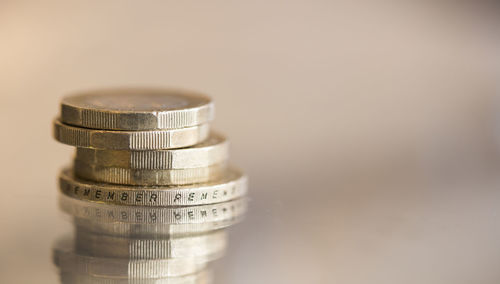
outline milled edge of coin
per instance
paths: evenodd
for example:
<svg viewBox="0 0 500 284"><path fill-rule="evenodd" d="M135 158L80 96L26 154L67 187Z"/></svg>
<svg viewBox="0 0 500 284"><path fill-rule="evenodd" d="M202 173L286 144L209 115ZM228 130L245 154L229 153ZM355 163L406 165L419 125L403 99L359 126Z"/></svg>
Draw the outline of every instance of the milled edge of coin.
<svg viewBox="0 0 500 284"><path fill-rule="evenodd" d="M247 177L234 168L230 167L219 181L200 184L173 186L132 186L116 185L101 183L97 183L76 178L72 173L72 169L66 169L62 171L59 177L59 185L61 192L71 197L83 200L125 205L156 206L172 206L197 205L218 203L231 200L245 195L247 190Z"/></svg>
<svg viewBox="0 0 500 284"><path fill-rule="evenodd" d="M150 169L135 169L111 167L106 167L87 164L78 160L74 160L74 172L77 177L98 182L126 185L142 185L146 186L163 185L182 185L214 181L220 179L227 167L226 163L216 164L205 167L181 169L154 170Z"/></svg>
<svg viewBox="0 0 500 284"><path fill-rule="evenodd" d="M212 130L207 140L188 148L149 151L145 150L141 151L119 150L108 150L76 147L75 155L75 159L83 162L87 164L93 164L104 167L112 167L136 169L154 169L158 170L165 169L180 169L206 167L211 165L220 163L227 160L229 156L229 142L227 138Z"/></svg>
<svg viewBox="0 0 500 284"><path fill-rule="evenodd" d="M122 130L126 131L147 130L173 129L189 127L207 123L214 119L214 105L210 97L196 92L168 89L134 88L127 89L112 89L91 91L63 98L61 102L61 122L79 127L109 130ZM186 99L199 100L199 102L181 109L161 110L120 110L96 108L80 106L75 101L79 97L101 93L104 97L106 92L121 92L152 92L160 95L164 92L165 96L174 92L176 97L185 97Z"/></svg>
<svg viewBox="0 0 500 284"><path fill-rule="evenodd" d="M246 212L248 200L244 197L224 202L204 205L169 207L154 207L134 206L118 205L85 201L77 199L61 194L59 197L59 206L62 211L78 219L87 220L94 224L102 224L109 223L114 224L149 225L153 226L166 225L178 225L182 224L193 225L202 225L212 223L222 223L228 221L239 220ZM215 230L220 227L214 227Z"/></svg>
<svg viewBox="0 0 500 284"><path fill-rule="evenodd" d="M150 150L180 148L192 146L203 141L209 136L209 124L204 124L192 127L188 127L179 129L165 130L135 131L124 131L100 130L77 127L64 124L59 119L55 119L53 123L53 134L55 139L64 144L78 147L102 149L117 150Z"/></svg>
<svg viewBox="0 0 500 284"><path fill-rule="evenodd" d="M97 257L124 258L128 258L132 260L145 259L162 259L200 257L213 255L224 251L227 245L227 231L221 230L200 234L180 237L150 238L134 238L97 234L84 229L77 228L75 238L76 251L84 251L86 255L91 255Z"/></svg>

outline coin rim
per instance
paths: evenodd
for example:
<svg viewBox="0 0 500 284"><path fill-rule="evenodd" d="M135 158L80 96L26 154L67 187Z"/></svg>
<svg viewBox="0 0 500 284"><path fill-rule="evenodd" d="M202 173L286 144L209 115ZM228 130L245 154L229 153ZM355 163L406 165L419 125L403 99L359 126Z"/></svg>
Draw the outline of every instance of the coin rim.
<svg viewBox="0 0 500 284"><path fill-rule="evenodd" d="M232 200L246 195L247 189L247 177L240 171L234 167L229 166L224 175L219 181L188 185L166 186L141 186L119 185L100 183L81 179L74 176L72 169L68 168L62 170L59 176L59 188L62 193L67 195L76 199L112 204L116 204L140 206L183 206L213 204ZM111 196L111 192L114 200L106 200L103 196ZM121 199L120 194L124 195L126 193L127 197L125 201ZM155 202L151 202L152 198L155 193ZM84 196L80 193L87 193L87 189L89 193ZM223 192L226 192L226 197L222 196ZM233 193L227 194L228 191Z"/></svg>

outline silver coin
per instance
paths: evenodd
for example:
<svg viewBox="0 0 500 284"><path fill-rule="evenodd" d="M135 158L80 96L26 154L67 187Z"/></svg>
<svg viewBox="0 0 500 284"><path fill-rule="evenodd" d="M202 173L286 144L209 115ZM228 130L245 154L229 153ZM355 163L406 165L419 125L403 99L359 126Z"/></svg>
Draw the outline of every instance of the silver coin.
<svg viewBox="0 0 500 284"><path fill-rule="evenodd" d="M192 92L170 89L134 88L117 88L91 91L63 98L61 105L61 119L63 123L81 127L108 130L151 130L183 128L208 123L214 118L214 107L210 98L204 95Z"/></svg>
<svg viewBox="0 0 500 284"><path fill-rule="evenodd" d="M232 167L230 167L218 181L190 185L168 186L136 186L116 185L104 183L98 183L74 177L71 169L67 169L62 171L59 178L60 190L65 194L74 198L84 200L126 205L157 206L173 206L210 204L228 201L245 195L247 190L247 179L241 172Z"/></svg>
<svg viewBox="0 0 500 284"><path fill-rule="evenodd" d="M223 162L227 160L229 156L228 150L229 146L228 140L220 134L212 132L207 140L188 148L172 149L168 150L140 151L112 150L106 150L86 148L77 148L76 151L75 159L89 165L94 165L100 167L159 170L168 169L180 169L205 167Z"/></svg>
<svg viewBox="0 0 500 284"><path fill-rule="evenodd" d="M122 131L98 130L71 126L63 123L56 119L53 124L54 128L53 134L55 139L60 142L69 145L78 147L117 150L146 150L169 149L187 147L197 144L207 139L209 135L209 125L205 124L192 127L170 130L132 131Z"/></svg>
<svg viewBox="0 0 500 284"><path fill-rule="evenodd" d="M182 185L209 182L218 180L225 172L227 168L226 163L222 163L198 168L176 169L159 170L153 169L137 169L110 167L103 167L84 163L78 160L74 160L74 172L77 177L98 182L127 185L144 185L148 186L161 185Z"/></svg>

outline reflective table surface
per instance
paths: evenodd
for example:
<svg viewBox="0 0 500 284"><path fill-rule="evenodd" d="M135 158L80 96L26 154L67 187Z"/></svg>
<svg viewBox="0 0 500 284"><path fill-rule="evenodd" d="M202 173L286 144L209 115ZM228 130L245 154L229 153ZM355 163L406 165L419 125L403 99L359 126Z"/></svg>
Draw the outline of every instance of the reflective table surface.
<svg viewBox="0 0 500 284"><path fill-rule="evenodd" d="M498 241L500 234L500 179L496 165L445 178L427 173L412 175L401 173L393 177L398 170L376 175L368 173L363 179L342 183L335 182L325 183L319 173L316 182L303 181L296 185L289 179L267 180L268 189L260 195L255 192L247 199L195 208L148 208L90 204L59 195L55 204L41 195L9 195L21 199L39 198L47 202L38 206L12 207L2 218L16 221L2 236L2 283L11 283L136 283L368 283L496 283L499 277L496 267L500 260Z"/></svg>

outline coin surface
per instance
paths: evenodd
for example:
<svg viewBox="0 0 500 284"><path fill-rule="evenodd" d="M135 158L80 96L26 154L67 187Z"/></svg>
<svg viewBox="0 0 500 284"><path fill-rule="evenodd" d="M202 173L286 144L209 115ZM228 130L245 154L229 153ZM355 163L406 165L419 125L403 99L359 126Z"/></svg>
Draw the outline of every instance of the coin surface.
<svg viewBox="0 0 500 284"><path fill-rule="evenodd" d="M134 186L116 185L104 183L98 183L86 180L80 179L74 176L71 169L67 169L62 171L59 177L60 190L67 195L79 199L85 200L127 205L158 206L196 205L218 203L234 199L245 195L247 188L247 179L240 171L230 166L218 181L191 185L167 186Z"/></svg>
<svg viewBox="0 0 500 284"><path fill-rule="evenodd" d="M214 113L214 106L210 98L204 95L192 92L170 89L136 88L119 88L90 91L63 98L61 105L61 122L80 127L108 130L151 130L184 128L207 123L213 119Z"/></svg>
<svg viewBox="0 0 500 284"><path fill-rule="evenodd" d="M197 144L207 139L209 135L209 125L206 124L178 129L168 130L134 131L122 131L98 130L71 126L63 123L57 118L53 123L54 129L53 133L56 140L65 144L78 147L117 150L148 150L167 149L187 147Z"/></svg>
<svg viewBox="0 0 500 284"><path fill-rule="evenodd" d="M218 180L225 172L227 167L225 163L221 163L199 168L173 169L160 170L156 169L137 169L110 167L87 164L79 160L74 160L74 172L77 177L98 182L127 185L182 185L200 183Z"/></svg>
<svg viewBox="0 0 500 284"><path fill-rule="evenodd" d="M229 155L228 151L229 143L225 137L213 131L207 140L191 147L177 149L146 151L108 150L85 148L77 148L76 151L75 159L86 164L104 167L120 168L139 169L153 169L157 170L166 169L180 169L205 167L223 162L227 160Z"/></svg>

